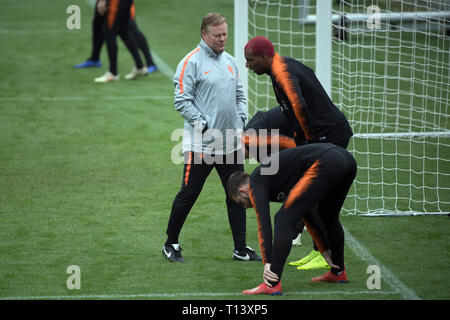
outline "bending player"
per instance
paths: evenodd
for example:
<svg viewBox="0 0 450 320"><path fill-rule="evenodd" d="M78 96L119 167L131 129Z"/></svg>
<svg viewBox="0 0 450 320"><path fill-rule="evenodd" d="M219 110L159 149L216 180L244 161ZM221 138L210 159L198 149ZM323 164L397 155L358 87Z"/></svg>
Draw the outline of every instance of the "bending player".
<svg viewBox="0 0 450 320"><path fill-rule="evenodd" d="M237 172L231 175L227 184L227 191L230 198L247 208L254 207L257 217L259 241L264 267L263 277L264 283L252 289L243 291L242 294L263 294L278 295L282 294L281 281L283 268L291 249L293 236L296 224L301 220L305 224L326 261L331 266L331 270L319 277L310 279L311 281L340 282L348 282L344 261L344 233L339 220L339 213L356 174L356 162L351 154L343 148L327 143L307 145L285 150L271 156L268 162L256 168L250 176L244 172ZM273 244L272 240L272 229L270 215L270 201L278 202L282 200L283 204L275 216ZM320 215L328 236L328 244L314 222L311 215ZM264 175L264 168L271 165L271 161L278 161L279 168L276 174L270 175ZM319 207L317 211L310 210L315 206Z"/></svg>

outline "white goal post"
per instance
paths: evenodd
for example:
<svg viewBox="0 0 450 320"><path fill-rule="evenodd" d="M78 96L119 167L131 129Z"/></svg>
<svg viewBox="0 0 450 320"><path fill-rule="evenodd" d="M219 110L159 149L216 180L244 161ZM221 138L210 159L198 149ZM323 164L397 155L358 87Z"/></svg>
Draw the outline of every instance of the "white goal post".
<svg viewBox="0 0 450 320"><path fill-rule="evenodd" d="M341 0L234 0L235 7L234 24L235 55L248 100L248 113L250 117L257 111L271 108L277 105L269 78L248 73L245 64L243 49L249 39L258 35L266 36L273 42L276 50L283 56L290 56L313 68L322 84L336 105L347 117L355 133L348 148L358 161L358 174L342 210L346 213L368 216L399 215L447 214L450 210L450 128L449 124L450 58L450 0L393 0L389 1Z"/></svg>

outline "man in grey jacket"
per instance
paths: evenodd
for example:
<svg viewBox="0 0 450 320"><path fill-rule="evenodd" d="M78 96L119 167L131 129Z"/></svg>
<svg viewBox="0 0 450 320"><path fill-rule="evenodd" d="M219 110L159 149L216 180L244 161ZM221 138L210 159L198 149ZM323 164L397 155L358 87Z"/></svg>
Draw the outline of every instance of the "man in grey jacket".
<svg viewBox="0 0 450 320"><path fill-rule="evenodd" d="M245 102L245 95L238 74L238 70L233 57L224 51L227 39L227 26L226 19L218 13L209 13L203 19L201 29L201 40L198 46L184 57L179 64L174 78L175 88L175 108L185 120L183 135L184 172L181 187L173 202L170 216L166 233L168 237L163 248L163 256L168 260L174 262L184 262L178 238L182 227L189 213L200 193L208 175L215 168L225 189L229 177L233 172L244 170L240 139L246 121ZM252 260L261 261L260 257L251 248L246 245L246 220L245 209L227 196L226 203L234 244L233 259L241 261Z"/></svg>

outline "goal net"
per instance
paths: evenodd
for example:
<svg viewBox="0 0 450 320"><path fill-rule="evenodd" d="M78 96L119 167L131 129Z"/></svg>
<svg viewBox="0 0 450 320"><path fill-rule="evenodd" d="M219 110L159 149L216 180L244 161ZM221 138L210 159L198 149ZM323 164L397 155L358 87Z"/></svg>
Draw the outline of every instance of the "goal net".
<svg viewBox="0 0 450 320"><path fill-rule="evenodd" d="M450 14L450 2L445 0L427 1L414 0L406 1L374 1L353 0L349 1L333 1L329 21L332 25L332 32L317 37L331 37L330 95L336 105L347 117L355 133L348 148L358 162L358 173L344 206L344 212L363 215L444 214L450 212L450 130L449 126ZM270 39L280 55L294 57L314 69L323 61L316 62L316 36L316 1L298 0L248 0L248 39L261 34ZM257 76L250 72L248 76L248 109L250 117L259 110L265 110L277 106L269 76Z"/></svg>

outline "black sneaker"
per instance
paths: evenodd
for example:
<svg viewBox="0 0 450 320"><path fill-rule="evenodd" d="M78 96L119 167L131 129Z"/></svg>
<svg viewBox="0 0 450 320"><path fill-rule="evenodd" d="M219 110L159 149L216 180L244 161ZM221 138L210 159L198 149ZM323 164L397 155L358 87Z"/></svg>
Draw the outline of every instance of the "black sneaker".
<svg viewBox="0 0 450 320"><path fill-rule="evenodd" d="M255 251L251 248L248 246L246 246L243 251L239 251L235 250L233 253L233 260L242 261L262 261L261 257L257 255Z"/></svg>
<svg viewBox="0 0 450 320"><path fill-rule="evenodd" d="M185 262L185 261L181 254L182 248L178 245L180 244L171 244L169 245L164 245L162 253L164 258L172 262Z"/></svg>

